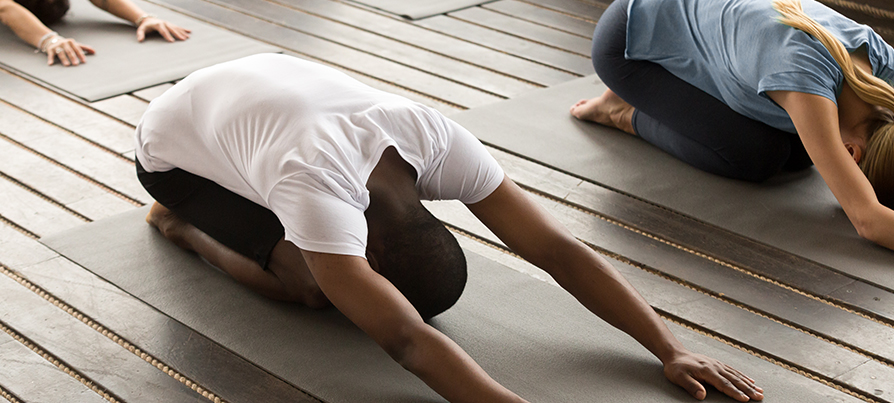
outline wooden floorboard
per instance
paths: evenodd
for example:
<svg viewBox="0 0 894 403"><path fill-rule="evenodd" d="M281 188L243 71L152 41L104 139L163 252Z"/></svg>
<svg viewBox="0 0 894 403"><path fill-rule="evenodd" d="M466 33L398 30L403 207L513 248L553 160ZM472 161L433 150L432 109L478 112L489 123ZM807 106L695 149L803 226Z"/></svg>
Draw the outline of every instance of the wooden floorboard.
<svg viewBox="0 0 894 403"><path fill-rule="evenodd" d="M3 357L3 365L0 365L0 386L8 390L23 402L72 402L95 403L107 402L103 398L44 358L5 332L0 332L0 357Z"/></svg>
<svg viewBox="0 0 894 403"><path fill-rule="evenodd" d="M591 42L590 38L575 35L509 16L480 7L474 7L447 14L451 17L483 27L563 50L589 58L591 54Z"/></svg>
<svg viewBox="0 0 894 403"><path fill-rule="evenodd" d="M137 91L131 94L132 95L147 102L150 102L172 87L175 84L171 83L162 84Z"/></svg>
<svg viewBox="0 0 894 403"><path fill-rule="evenodd" d="M40 87L34 85L23 79L14 76L6 72L0 71L0 99L6 102L80 136L115 152L121 153L134 149L132 128L92 109Z"/></svg>
<svg viewBox="0 0 894 403"><path fill-rule="evenodd" d="M139 122L148 105L146 101L137 97L127 94L126 94L91 103L90 107L103 112L133 127L135 127Z"/></svg>
<svg viewBox="0 0 894 403"><path fill-rule="evenodd" d="M507 97L539 87L448 57L343 24L307 14L278 4L263 0L214 0L219 3L239 10L267 21L282 25L303 33L328 40L353 49L357 49L367 53L402 65L407 66L502 97Z"/></svg>
<svg viewBox="0 0 894 403"><path fill-rule="evenodd" d="M590 58L529 41L520 38L445 16L438 16L428 18L415 22L417 25L489 48L549 66L571 73L583 76L595 73L594 72Z"/></svg>
<svg viewBox="0 0 894 403"><path fill-rule="evenodd" d="M662 314L727 339L846 389L884 401L894 401L894 292L638 200L495 149L490 149L509 175L533 193L535 198L579 237L611 260ZM138 342L178 370L234 401L316 401L292 387L47 249L33 238L132 209L152 201L133 174L133 131L147 105L174 84L166 83L94 103L80 101L0 70L0 265L13 268L85 312L100 317L120 334ZM286 53L330 65L369 85L433 107L446 114L501 100L538 87L553 85L594 72L589 58L589 39L609 0L503 0L456 12L412 22L342 0L150 0L184 10L189 15L286 49ZM132 401L190 400L181 383L151 366L137 375L130 369L147 366L129 352L50 304L0 274L1 317L15 322L17 328L69 358L72 363L104 379L101 383ZM27 389L23 375L59 377L62 384L74 379L0 331L0 356L12 348L35 362L0 366L0 388L25 392L34 402L63 395L65 401L86 401L100 396L76 382L73 398L48 386ZM894 37L888 0L823 0L829 5L879 29L884 38ZM451 224L498 245L499 241L460 205L439 204L430 208ZM540 270L502 251L470 238L465 241L491 252L489 257L548 282L554 282ZM272 385L262 398L252 392L251 384ZM121 373L107 374L97 368L104 362ZM171 338L157 338L158 329L164 329ZM162 384L170 391L154 390Z"/></svg>
<svg viewBox="0 0 894 403"><path fill-rule="evenodd" d="M0 173L67 207L91 220L101 219L134 208L133 204L109 193L104 189L57 165L4 139L0 138L0 169Z"/></svg>
<svg viewBox="0 0 894 403"><path fill-rule="evenodd" d="M93 381L111 394L130 403L168 401L199 403L207 400L185 385L166 374L112 340L5 275L0 275L0 301L6 309L0 311L0 319L65 363ZM115 366L111 372L109 366Z"/></svg>
<svg viewBox="0 0 894 403"><path fill-rule="evenodd" d="M599 5L592 3L583 2L578 0L519 0L530 4L540 6L590 21L596 23L604 11L607 5Z"/></svg>
<svg viewBox="0 0 894 403"><path fill-rule="evenodd" d="M240 33L287 49L314 59L321 60L334 65L388 82L400 87L421 93L457 106L468 108L498 101L502 98L399 64L347 47L258 19L236 11L203 1L191 0L165 0L164 4L168 4L185 10L201 19L216 23Z"/></svg>
<svg viewBox="0 0 894 403"><path fill-rule="evenodd" d="M577 76L498 51L492 50L420 27L402 19L365 10L349 4L326 0L270 0L281 4L299 9L305 12L336 21L443 55L447 57L463 61L528 82L543 85L552 85L567 81Z"/></svg>
<svg viewBox="0 0 894 403"><path fill-rule="evenodd" d="M523 20L528 21L580 36L588 39L592 37L596 24L590 21L578 18L546 8L515 0L502 0L497 2L487 3L482 5L483 8L494 11ZM595 16L588 16L591 21Z"/></svg>
<svg viewBox="0 0 894 403"><path fill-rule="evenodd" d="M152 199L137 181L133 163L55 126L30 115L0 103L0 137L4 137L7 141L12 141L45 157L111 190L115 190L140 203L147 203Z"/></svg>

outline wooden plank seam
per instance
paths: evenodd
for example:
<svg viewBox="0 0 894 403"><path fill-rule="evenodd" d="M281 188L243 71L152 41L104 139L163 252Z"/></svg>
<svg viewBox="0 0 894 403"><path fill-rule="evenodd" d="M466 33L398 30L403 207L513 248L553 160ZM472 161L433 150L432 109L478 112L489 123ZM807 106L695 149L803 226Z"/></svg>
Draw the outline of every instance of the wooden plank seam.
<svg viewBox="0 0 894 403"><path fill-rule="evenodd" d="M0 383L0 397L2 397L6 399L10 403L24 403L23 401L10 391L5 388Z"/></svg>
<svg viewBox="0 0 894 403"><path fill-rule="evenodd" d="M91 219L39 191L20 181L0 171L0 178L5 179L10 182L31 193L49 203L71 214L85 222L92 222Z"/></svg>
<svg viewBox="0 0 894 403"><path fill-rule="evenodd" d="M8 334L14 339L64 372L106 400L112 403L117 403L124 401L85 375L74 369L62 360L47 351L26 337L10 327L0 319L0 330ZM6 269L0 265L0 269Z"/></svg>
<svg viewBox="0 0 894 403"><path fill-rule="evenodd" d="M0 100L0 103L4 104L23 113L31 116L56 128L80 139L118 158L132 163L132 161L117 152L106 146L86 137L43 117L33 113L16 105ZM105 113L94 108L90 108L93 110L105 114ZM132 128L135 126L122 122L126 125ZM116 118L114 120L120 120Z"/></svg>
<svg viewBox="0 0 894 403"><path fill-rule="evenodd" d="M503 31L468 20L455 16L452 14L446 14L447 17L486 29L497 32L533 43L571 54L579 56L586 58L590 58L590 56L586 55L556 46L545 43L511 33Z"/></svg>
<svg viewBox="0 0 894 403"><path fill-rule="evenodd" d="M525 185L519 184L523 189L573 209L587 214L624 229L696 256L714 263L737 271L760 280L812 299L816 300L866 319L894 328L894 323L885 318L848 303L818 295L781 282L772 278L765 276L721 259L679 244L631 226L600 213Z"/></svg>
<svg viewBox="0 0 894 403"><path fill-rule="evenodd" d="M328 66L348 71L384 83L397 87L404 90L429 99L458 109L465 110L468 108L446 100L438 98L411 88L395 83L380 79L365 72L348 67L332 63L294 49L285 47L281 44L273 43L245 32L235 30L230 27L191 12L174 7L155 0L145 0L149 3L175 11L209 24L264 43L279 47L283 47L290 51L303 57ZM215 6L223 8L246 16L251 18L260 19L244 12L216 3L209 3Z"/></svg>
<svg viewBox="0 0 894 403"><path fill-rule="evenodd" d="M56 297L20 274L0 263L0 272L12 279L57 307L111 340L130 352L214 403L228 403L224 399L158 359L82 312ZM85 376L72 369L60 366L58 358L47 360L56 365L89 387L96 387L95 391L111 402L118 402L122 400L96 385ZM0 320L0 329L5 331L15 338L18 333L12 331ZM39 352L24 342L22 343L40 354L46 354ZM20 338L27 340L22 335ZM96 391L101 389L102 393Z"/></svg>
<svg viewBox="0 0 894 403"><path fill-rule="evenodd" d="M701 335L706 336L788 370L865 401L876 403L883 403L860 391L852 389L845 383L833 379L780 358L774 357L766 353L746 346L733 339L715 333L711 330L690 322L677 316L658 308L652 307L662 318ZM498 250L504 253L523 260L520 256L503 246L494 242L448 223L443 222L451 231ZM642 267L625 259L618 259L619 255L605 251L581 240L596 251L596 252L642 269ZM699 292L703 291L684 284L679 284L685 287ZM657 274L666 279L676 282L673 278ZM760 314L768 319L773 319ZM651 270L645 270L654 274Z"/></svg>
<svg viewBox="0 0 894 403"><path fill-rule="evenodd" d="M828 377L820 373L754 348L749 347L732 338L716 333L711 330L653 306L653 308L659 316L668 321L704 336L711 338L773 364L865 401L875 403L883 403L875 399L867 393L854 389L846 383ZM585 241L581 240L595 251L603 255L623 262L676 283L689 289L703 293L746 310L754 314L814 336L833 344L862 355L858 350L848 347L782 322L768 316L744 307L740 304L728 300L713 293L695 287L643 265L595 246ZM504 253L523 260L520 256L503 246L448 223L443 222L451 231L498 250Z"/></svg>
<svg viewBox="0 0 894 403"><path fill-rule="evenodd" d="M546 87L545 85L536 83L519 77L514 76L492 68L474 63L471 61L438 52L435 50L424 47L392 37L383 35L378 31L366 29L364 27L345 23L336 19L332 18L316 13L295 7L289 4L283 3L273 0L263 0L271 3L301 12L305 14L323 19L360 30L366 32L424 51L432 53L449 59L480 68L524 83L542 88ZM400 22L406 23L404 20ZM500 96L495 94L491 95ZM418 27L416 25L411 26Z"/></svg>
<svg viewBox="0 0 894 403"><path fill-rule="evenodd" d="M37 234L19 225L11 220L0 214L0 223L5 224L23 234L31 238L36 240L40 238Z"/></svg>
<svg viewBox="0 0 894 403"><path fill-rule="evenodd" d="M518 1L541 8L578 19L596 24L599 21L589 19L577 14L568 13L568 12L552 8L546 7L539 3L528 0L518 0ZM599 7L606 8L606 6L601 4L597 4L583 3Z"/></svg>
<svg viewBox="0 0 894 403"><path fill-rule="evenodd" d="M113 188L85 174L57 161L54 159L0 132L0 138L9 142L53 164L104 190L138 207L142 207L144 203ZM133 164L133 162L113 152L113 154L123 159L129 163Z"/></svg>
<svg viewBox="0 0 894 403"><path fill-rule="evenodd" d="M581 38L590 39L590 37L584 36L574 32L564 30L558 27L556 27L539 22L527 19L514 15L495 9L491 8L483 7L489 11L505 16L520 20L526 22L543 27L551 29L571 35L576 36ZM579 18L576 19L587 21Z"/></svg>
<svg viewBox="0 0 894 403"><path fill-rule="evenodd" d="M302 30L298 27L294 27L275 22L270 20L265 17L248 13L237 8L230 7L212 0L203 0L212 4L223 7L270 24L294 31L332 43L394 63L456 84L470 88L501 99L507 99L507 97L489 90L476 87L456 79L447 77L409 64L392 59L384 57L374 52L336 41L325 36L309 32ZM314 16L312 14L300 9L293 9L304 14ZM438 53L423 48L419 48L425 51L435 54ZM334 20L333 22L350 27L351 26ZM279 5L279 3L272 3Z"/></svg>

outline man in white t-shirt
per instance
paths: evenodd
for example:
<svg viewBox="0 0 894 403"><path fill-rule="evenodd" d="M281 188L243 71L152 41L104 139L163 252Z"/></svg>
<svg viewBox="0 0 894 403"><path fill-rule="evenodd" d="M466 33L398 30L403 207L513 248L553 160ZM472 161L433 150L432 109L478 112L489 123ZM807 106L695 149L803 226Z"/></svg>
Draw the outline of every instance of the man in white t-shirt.
<svg viewBox="0 0 894 403"><path fill-rule="evenodd" d="M748 377L715 360L689 352L674 337L654 311L607 261L576 239L509 179L480 143L467 130L428 107L370 88L331 68L287 56L267 54L248 57L197 71L152 102L136 131L137 172L142 183L157 201L146 220L182 248L193 250L255 291L273 298L300 302L312 307L335 306L397 360L449 401L511 402L523 400L491 379L462 349L424 321L454 305L466 282L465 257L452 234L422 206L420 200L459 199L510 248L546 271L595 314L634 337L664 363L666 376L699 399L706 393L699 381L707 381L737 400L761 399L761 391Z"/></svg>

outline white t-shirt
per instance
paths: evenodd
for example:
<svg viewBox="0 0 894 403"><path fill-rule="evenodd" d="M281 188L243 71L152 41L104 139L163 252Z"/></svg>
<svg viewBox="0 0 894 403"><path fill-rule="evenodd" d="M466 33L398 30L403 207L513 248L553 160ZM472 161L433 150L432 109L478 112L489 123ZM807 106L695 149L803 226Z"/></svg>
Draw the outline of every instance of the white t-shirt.
<svg viewBox="0 0 894 403"><path fill-rule="evenodd" d="M490 195L504 179L502 169L472 134L435 110L401 97L371 88L332 68L284 55L262 54L224 63L195 72L153 101L136 129L136 156L146 172L163 172L176 167L215 182L233 192L273 211L285 229L285 239L302 249L314 252L366 256L367 227L364 212L370 203L366 182L385 149L391 145L417 172L416 186L423 200L457 199L470 205Z"/></svg>

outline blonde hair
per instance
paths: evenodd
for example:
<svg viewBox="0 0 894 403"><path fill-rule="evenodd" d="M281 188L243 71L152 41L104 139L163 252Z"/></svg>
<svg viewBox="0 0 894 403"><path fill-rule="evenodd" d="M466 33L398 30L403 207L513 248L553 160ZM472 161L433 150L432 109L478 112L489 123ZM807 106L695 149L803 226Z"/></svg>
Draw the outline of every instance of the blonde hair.
<svg viewBox="0 0 894 403"><path fill-rule="evenodd" d="M805 32L821 42L840 66L848 84L863 101L888 109L872 118L875 122L875 130L870 134L864 154L859 165L873 187L880 202L889 207L894 208L894 113L894 88L886 82L855 66L845 46L825 28L804 13L800 0L775 0L773 6L782 16L779 22Z"/></svg>

